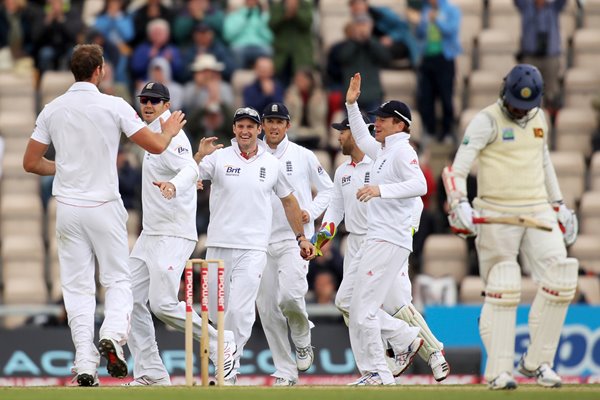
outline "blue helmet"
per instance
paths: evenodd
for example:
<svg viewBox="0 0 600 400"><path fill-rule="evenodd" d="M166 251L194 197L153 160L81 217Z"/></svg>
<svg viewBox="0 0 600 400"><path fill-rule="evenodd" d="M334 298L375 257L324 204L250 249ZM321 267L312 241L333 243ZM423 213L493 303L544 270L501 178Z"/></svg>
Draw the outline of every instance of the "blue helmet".
<svg viewBox="0 0 600 400"><path fill-rule="evenodd" d="M509 105L517 109L524 110L529 110L540 106L543 94L543 79L541 73L535 66L528 64L518 64L504 77L504 84L501 96L504 101Z"/></svg>

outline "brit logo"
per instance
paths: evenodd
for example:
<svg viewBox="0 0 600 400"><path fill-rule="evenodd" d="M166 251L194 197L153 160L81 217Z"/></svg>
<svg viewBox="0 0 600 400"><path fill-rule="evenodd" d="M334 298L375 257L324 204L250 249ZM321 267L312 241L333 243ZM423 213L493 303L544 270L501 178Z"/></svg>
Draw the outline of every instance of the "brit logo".
<svg viewBox="0 0 600 400"><path fill-rule="evenodd" d="M341 185L344 186L351 183L351 177L350 175L346 175L342 177L341 181Z"/></svg>
<svg viewBox="0 0 600 400"><path fill-rule="evenodd" d="M264 181L266 178L266 171L265 167L260 167L259 174L259 179L260 181Z"/></svg>
<svg viewBox="0 0 600 400"><path fill-rule="evenodd" d="M226 165L225 168L225 175L228 176L239 176L241 171L241 168L230 165Z"/></svg>
<svg viewBox="0 0 600 400"><path fill-rule="evenodd" d="M181 154L189 152L188 151L188 149L182 146L178 146L176 149L177 153L181 155Z"/></svg>
<svg viewBox="0 0 600 400"><path fill-rule="evenodd" d="M368 172L365 172L364 181L364 183L365 185L370 183L370 172L366 171Z"/></svg>
<svg viewBox="0 0 600 400"><path fill-rule="evenodd" d="M293 171L292 163L291 160L287 160L289 161L286 161L286 172L289 174L291 174Z"/></svg>

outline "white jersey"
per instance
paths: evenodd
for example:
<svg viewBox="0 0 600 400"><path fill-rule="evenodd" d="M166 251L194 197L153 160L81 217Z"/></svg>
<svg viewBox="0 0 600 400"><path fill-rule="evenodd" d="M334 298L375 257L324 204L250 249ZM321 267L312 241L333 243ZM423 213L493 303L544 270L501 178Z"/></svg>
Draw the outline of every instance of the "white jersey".
<svg viewBox="0 0 600 400"><path fill-rule="evenodd" d="M361 161L356 164L352 161L346 162L339 166L334 175L334 189L331 201L323 218L323 222L333 222L337 228L344 219L346 229L350 234L363 235L367 233L367 203L361 202L356 198L356 194L359 189L364 186L370 184L370 177L372 165L372 161L366 154Z"/></svg>
<svg viewBox="0 0 600 400"><path fill-rule="evenodd" d="M381 197L373 198L367 202L368 227L367 238L385 241L398 245L412 251L412 221L417 197L424 195L427 191L426 181L420 168L417 154L409 142L409 135L401 132L386 137L383 145L376 141L370 134L356 103L350 105L346 104L348 113L351 132L359 148L367 155L374 160L370 176L370 185L379 187Z"/></svg>
<svg viewBox="0 0 600 400"><path fill-rule="evenodd" d="M276 157L285 169L285 173L294 190L294 194L298 201L300 208L310 213L310 222L304 225L304 235L309 238L314 234L314 222L323 212L329 203L333 186L331 179L322 167L314 154L309 150L290 141L286 136L275 150L267 146L268 151ZM273 219L270 243L275 243L289 239L295 239L295 234L292 230L287 219L283 206L279 198L274 194L270 197L273 208ZM312 186L316 187L317 194L313 200Z"/></svg>
<svg viewBox="0 0 600 400"><path fill-rule="evenodd" d="M171 141L167 149L162 154L153 154L145 152L142 168L143 233L147 235L162 235L180 237L195 241L197 240L196 220L197 194L196 184L199 174L197 164L193 158L191 145L184 131L182 129ZM164 198L159 189L153 182L166 182L171 182L176 188L176 196L169 200ZM160 117L164 120L168 119L171 113L167 110L149 125L150 129L156 132L160 132Z"/></svg>
<svg viewBox="0 0 600 400"><path fill-rule="evenodd" d="M212 181L210 197L210 220L208 228L206 246L239 249L246 249L266 251L271 231L273 210L270 206L272 191L281 199L293 193L293 187L289 183L282 167L277 159L266 151L266 147L262 141L258 141L258 153L249 159L243 158L236 140L232 139L230 147L218 150L204 158L199 165L200 169L200 179Z"/></svg>
<svg viewBox="0 0 600 400"><path fill-rule="evenodd" d="M53 184L53 195L61 198L86 201L105 202L120 199L116 161L121 131L128 137L146 126L137 113L123 98L102 94L94 84L87 82L75 82L68 91L45 106L36 120L36 125L31 138L46 145L53 143L56 151L56 172Z"/></svg>

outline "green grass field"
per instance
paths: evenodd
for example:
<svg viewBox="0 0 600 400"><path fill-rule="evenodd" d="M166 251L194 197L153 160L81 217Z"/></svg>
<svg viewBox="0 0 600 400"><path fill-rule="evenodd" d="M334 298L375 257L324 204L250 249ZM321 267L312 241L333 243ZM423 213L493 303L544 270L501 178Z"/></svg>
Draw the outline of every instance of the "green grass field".
<svg viewBox="0 0 600 400"><path fill-rule="evenodd" d="M132 388L110 387L101 388L55 387L38 387L0 388L0 400L31 400L35 399L80 400L92 399L97 400L221 400L322 400L326 399L343 400L399 399L414 400L484 400L490 399L575 400L600 400L600 385L567 385L560 389L546 389L533 385L522 385L515 391L491 392L483 385L433 385L429 386L408 386L357 388L353 387L306 387L284 388L233 387L223 388L191 388L181 387L159 388Z"/></svg>

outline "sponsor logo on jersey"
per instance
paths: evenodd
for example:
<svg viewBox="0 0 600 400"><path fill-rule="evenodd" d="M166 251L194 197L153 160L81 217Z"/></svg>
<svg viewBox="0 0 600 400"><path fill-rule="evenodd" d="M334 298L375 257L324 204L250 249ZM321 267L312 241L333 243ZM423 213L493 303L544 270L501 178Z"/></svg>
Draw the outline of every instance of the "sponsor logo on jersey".
<svg viewBox="0 0 600 400"><path fill-rule="evenodd" d="M418 165L418 161L415 157L415 159L413 159L410 161L410 165L414 165L412 166Z"/></svg>
<svg viewBox="0 0 600 400"><path fill-rule="evenodd" d="M262 182L264 182L266 178L266 168L264 167L260 167L259 174L259 180Z"/></svg>
<svg viewBox="0 0 600 400"><path fill-rule="evenodd" d="M176 149L177 153L180 155L188 152L189 150L186 148L182 146L178 146Z"/></svg>
<svg viewBox="0 0 600 400"><path fill-rule="evenodd" d="M515 139L514 132L513 128L503 128L502 131L502 140L505 141L514 141Z"/></svg>
<svg viewBox="0 0 600 400"><path fill-rule="evenodd" d="M324 173L324 170L320 164L317 169L318 174L321 175Z"/></svg>
<svg viewBox="0 0 600 400"><path fill-rule="evenodd" d="M544 132L542 128L533 128L534 137L537 138L543 138L544 136Z"/></svg>
<svg viewBox="0 0 600 400"><path fill-rule="evenodd" d="M241 171L241 167L238 167L230 165L225 165L225 175L228 176L239 176Z"/></svg>
<svg viewBox="0 0 600 400"><path fill-rule="evenodd" d="M341 181L341 185L344 186L351 183L351 175L346 175L342 177Z"/></svg>

